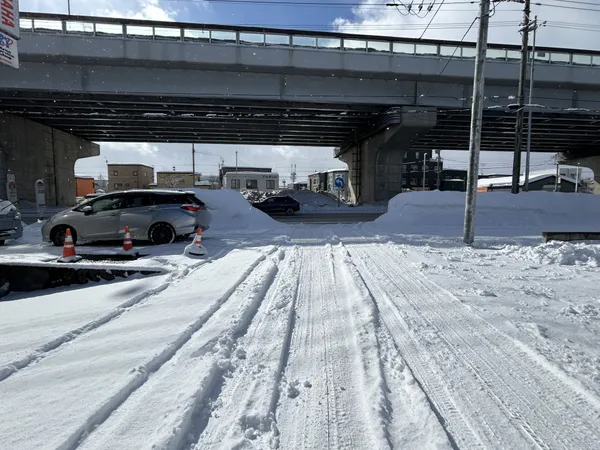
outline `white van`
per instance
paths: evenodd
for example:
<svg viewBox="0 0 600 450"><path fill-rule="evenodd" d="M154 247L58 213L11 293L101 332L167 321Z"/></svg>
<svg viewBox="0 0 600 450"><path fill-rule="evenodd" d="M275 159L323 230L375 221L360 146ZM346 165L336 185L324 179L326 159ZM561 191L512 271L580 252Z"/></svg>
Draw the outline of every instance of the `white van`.
<svg viewBox="0 0 600 450"><path fill-rule="evenodd" d="M277 173L269 172L228 172L223 177L223 188L239 191L246 190L256 190L262 192L268 192L280 189L279 188L279 176Z"/></svg>

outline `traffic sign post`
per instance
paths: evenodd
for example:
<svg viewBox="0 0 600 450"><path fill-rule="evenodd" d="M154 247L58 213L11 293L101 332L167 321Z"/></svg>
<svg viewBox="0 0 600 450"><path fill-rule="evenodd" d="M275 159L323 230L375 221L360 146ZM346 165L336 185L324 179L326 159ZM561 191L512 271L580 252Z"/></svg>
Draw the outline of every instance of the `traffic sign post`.
<svg viewBox="0 0 600 450"><path fill-rule="evenodd" d="M340 194L342 189L343 189L345 182L343 177L338 174L336 174L334 181L334 185L337 191L338 197L338 208L340 205Z"/></svg>

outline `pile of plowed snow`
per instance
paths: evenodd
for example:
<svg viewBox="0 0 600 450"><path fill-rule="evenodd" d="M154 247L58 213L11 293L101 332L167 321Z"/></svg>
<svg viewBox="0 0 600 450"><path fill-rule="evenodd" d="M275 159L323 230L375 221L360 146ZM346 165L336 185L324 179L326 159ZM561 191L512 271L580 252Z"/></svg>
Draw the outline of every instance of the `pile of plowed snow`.
<svg viewBox="0 0 600 450"><path fill-rule="evenodd" d="M592 267L600 267L600 245L579 243L551 242L534 247L520 246L508 246L503 249L502 252L516 259L533 262L539 264L578 265Z"/></svg>
<svg viewBox="0 0 600 450"><path fill-rule="evenodd" d="M246 199L238 192L230 190L213 190L189 189L195 192L196 196L206 204L210 210L212 217L212 221L209 232L213 235L220 232L225 232L229 234L233 232L240 232L247 233L260 232L266 230L285 228L285 225L276 221L266 214L250 205Z"/></svg>
<svg viewBox="0 0 600 450"><path fill-rule="evenodd" d="M543 231L600 231L600 196L585 194L541 192L522 193L517 195L502 192L478 193L475 223L477 234L489 236L540 236ZM465 192L435 192L421 192L401 193L389 201L388 212L375 221L375 226L390 232L414 234L433 234L447 236L461 236L463 231L465 200Z"/></svg>

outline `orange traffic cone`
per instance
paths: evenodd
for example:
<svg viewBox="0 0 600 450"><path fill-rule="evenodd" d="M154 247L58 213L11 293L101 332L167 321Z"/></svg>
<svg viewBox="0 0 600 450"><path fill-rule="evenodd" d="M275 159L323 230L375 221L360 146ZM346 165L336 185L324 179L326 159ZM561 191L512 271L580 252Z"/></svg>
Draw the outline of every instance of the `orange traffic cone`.
<svg viewBox="0 0 600 450"><path fill-rule="evenodd" d="M63 262L67 263L72 262L76 262L82 259L82 257L77 255L76 254L75 248L70 228L66 229L64 244L63 249L63 256L57 260L59 262Z"/></svg>
<svg viewBox="0 0 600 450"><path fill-rule="evenodd" d="M132 253L133 251L133 246L130 234L130 231L128 226L125 227L125 232L123 246L123 251L126 253Z"/></svg>
<svg viewBox="0 0 600 450"><path fill-rule="evenodd" d="M185 248L184 254L190 256L202 256L206 255L207 251L202 245L202 228L198 229L198 230L193 242Z"/></svg>

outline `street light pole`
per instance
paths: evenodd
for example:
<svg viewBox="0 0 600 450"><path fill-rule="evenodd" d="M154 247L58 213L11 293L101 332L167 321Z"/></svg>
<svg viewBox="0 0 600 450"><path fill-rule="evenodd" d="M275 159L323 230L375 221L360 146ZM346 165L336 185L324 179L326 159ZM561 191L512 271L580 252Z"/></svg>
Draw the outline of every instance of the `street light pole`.
<svg viewBox="0 0 600 450"><path fill-rule="evenodd" d="M67 0L68 12L69 17L71 14L71 9L70 0Z"/></svg>
<svg viewBox="0 0 600 450"><path fill-rule="evenodd" d="M532 140L532 108L533 94L534 78L535 58L536 36L538 26L537 19L536 15L531 27L528 25L527 33L531 28L533 31L533 36L531 57L530 66L530 84L529 89L528 112L528 124L527 141L526 164L525 174L524 191L528 191L529 186L530 166L531 138Z"/></svg>
<svg viewBox="0 0 600 450"><path fill-rule="evenodd" d="M475 64L472 107L470 129L469 160L465 211L464 230L463 241L467 244L472 244L474 240L475 230L475 218L476 200L479 169L479 163L484 97L485 76L484 75L489 23L490 0L481 0L479 12L479 28L477 44L477 51Z"/></svg>

